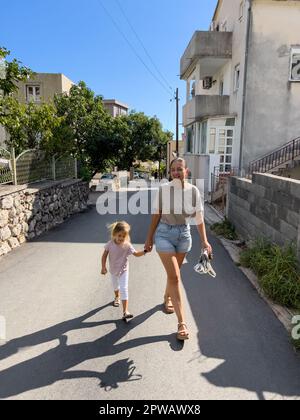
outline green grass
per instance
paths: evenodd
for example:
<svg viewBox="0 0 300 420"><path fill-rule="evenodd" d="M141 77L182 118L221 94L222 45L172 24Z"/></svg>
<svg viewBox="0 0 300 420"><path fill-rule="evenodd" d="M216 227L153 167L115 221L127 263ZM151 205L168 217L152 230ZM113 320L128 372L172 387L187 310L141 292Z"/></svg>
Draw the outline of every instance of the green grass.
<svg viewBox="0 0 300 420"><path fill-rule="evenodd" d="M263 240L257 240L253 246L241 252L240 261L242 265L253 270L258 277L260 285L267 296L275 302L290 308L300 309L300 270L294 246L290 245L283 248L277 245L271 244Z"/></svg>
<svg viewBox="0 0 300 420"><path fill-rule="evenodd" d="M300 339L296 339L298 340L292 340L292 343L297 350L300 350Z"/></svg>
<svg viewBox="0 0 300 420"><path fill-rule="evenodd" d="M230 223L228 219L225 219L224 221L220 223L216 223L212 225L211 225L210 229L218 235L225 237L225 238L230 240L234 240L238 239L238 237L235 231L235 227Z"/></svg>

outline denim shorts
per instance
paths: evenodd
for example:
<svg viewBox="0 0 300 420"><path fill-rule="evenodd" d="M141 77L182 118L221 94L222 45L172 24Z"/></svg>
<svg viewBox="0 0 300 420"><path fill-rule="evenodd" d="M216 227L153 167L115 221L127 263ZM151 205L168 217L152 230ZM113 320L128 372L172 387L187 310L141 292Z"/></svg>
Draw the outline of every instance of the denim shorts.
<svg viewBox="0 0 300 420"><path fill-rule="evenodd" d="M155 241L156 251L162 253L186 253L190 251L192 246L192 239L189 225L169 225L165 223L160 222L156 230L155 237Z"/></svg>

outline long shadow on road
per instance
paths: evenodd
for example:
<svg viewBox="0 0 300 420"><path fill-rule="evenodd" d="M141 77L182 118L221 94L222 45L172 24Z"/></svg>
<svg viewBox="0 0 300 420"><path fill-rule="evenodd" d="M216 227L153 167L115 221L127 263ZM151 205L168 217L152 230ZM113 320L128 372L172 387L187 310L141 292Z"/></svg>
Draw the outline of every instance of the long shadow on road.
<svg viewBox="0 0 300 420"><path fill-rule="evenodd" d="M210 372L202 374L210 383L222 388L233 387L244 389L255 392L260 400L265 398L264 392L286 396L300 396L300 359L293 351L287 332L264 301L260 297L249 281L233 262L217 238L210 235L209 239L214 249L214 256L213 265L217 273L217 278L197 274L193 269L198 257L198 247L194 245L192 251L188 257L190 264L183 265L182 272L184 286L199 332L198 338L202 356L199 357L199 364L204 357L220 359L220 365ZM194 230L195 243L198 241Z"/></svg>
<svg viewBox="0 0 300 420"><path fill-rule="evenodd" d="M129 331L146 321L151 316L161 309L159 305L137 316L128 325L121 320L108 320L96 322L83 322L88 318L95 315L107 306L106 305L73 320L69 320L33 334L15 339L1 347L1 359L8 357L22 348L35 345L57 339L59 342L58 346L45 352L40 355L10 367L0 372L0 398L4 399L18 395L27 391L47 386L61 380L84 378L96 378L100 381L99 386L108 390L117 387L119 382L138 380L142 376L134 374L133 360L124 359L116 362L107 368L106 372L78 370L69 370L87 360L111 356L136 347L163 341L169 342L170 346L175 351L181 349L173 334L169 335L151 336L141 337L117 344ZM67 332L77 329L89 328L108 324L115 324L115 329L106 335L98 338L92 342L86 342L78 344L68 345L67 340Z"/></svg>

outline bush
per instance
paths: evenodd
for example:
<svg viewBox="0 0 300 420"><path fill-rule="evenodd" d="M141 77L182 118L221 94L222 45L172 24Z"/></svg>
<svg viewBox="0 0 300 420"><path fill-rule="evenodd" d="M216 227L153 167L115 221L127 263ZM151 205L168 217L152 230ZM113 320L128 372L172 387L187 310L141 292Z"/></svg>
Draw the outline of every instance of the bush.
<svg viewBox="0 0 300 420"><path fill-rule="evenodd" d="M250 268L257 274L260 285L267 296L273 300L273 301L288 307L300 309L300 271L294 246L290 245L283 248L269 243L263 240L257 240L252 247L242 252L240 261L243 266Z"/></svg>
<svg viewBox="0 0 300 420"><path fill-rule="evenodd" d="M216 233L218 235L220 235L230 240L234 240L238 239L238 237L235 231L235 227L230 223L228 219L225 219L224 221L220 223L216 223L211 226L210 229Z"/></svg>
<svg viewBox="0 0 300 420"><path fill-rule="evenodd" d="M91 181L93 173L92 172L87 166L81 165L80 165L78 173L78 177L84 181L89 182Z"/></svg>
<svg viewBox="0 0 300 420"><path fill-rule="evenodd" d="M293 340L292 342L294 346L297 350L300 350L300 339L296 339L298 340Z"/></svg>

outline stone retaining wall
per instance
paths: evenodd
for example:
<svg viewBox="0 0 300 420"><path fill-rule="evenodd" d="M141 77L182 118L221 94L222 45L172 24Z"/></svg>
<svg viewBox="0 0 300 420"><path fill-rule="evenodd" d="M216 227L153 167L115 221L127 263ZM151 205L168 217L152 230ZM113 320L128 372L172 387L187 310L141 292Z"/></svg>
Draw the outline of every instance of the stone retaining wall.
<svg viewBox="0 0 300 420"><path fill-rule="evenodd" d="M86 210L89 192L88 183L77 180L68 180L70 181L50 182L35 184L32 186L6 187L0 188L0 256L6 254L27 240L34 238L62 223L73 214Z"/></svg>

